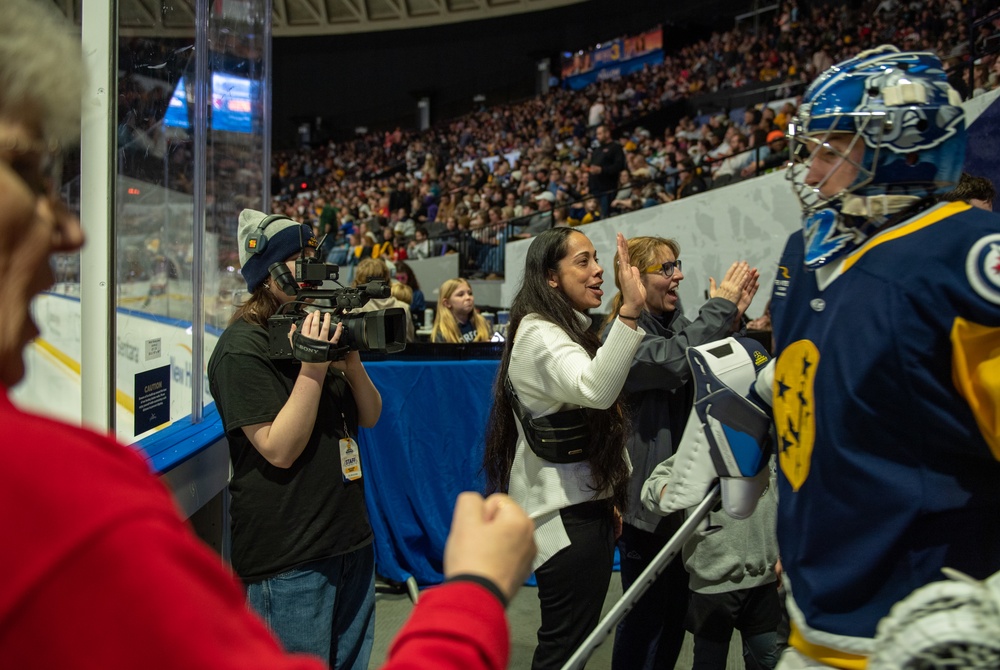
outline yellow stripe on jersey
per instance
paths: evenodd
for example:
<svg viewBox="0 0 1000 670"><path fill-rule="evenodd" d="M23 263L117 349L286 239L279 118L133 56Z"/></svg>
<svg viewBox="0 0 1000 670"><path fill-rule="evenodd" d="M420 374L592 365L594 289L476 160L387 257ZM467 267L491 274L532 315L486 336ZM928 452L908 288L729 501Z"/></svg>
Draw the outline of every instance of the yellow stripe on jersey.
<svg viewBox="0 0 1000 670"><path fill-rule="evenodd" d="M840 272L847 272L864 254L880 245L900 238L924 228L972 207L965 202L956 201L935 209L927 214L899 227L892 229L874 237L867 243L845 258L841 267L839 268Z"/></svg>
<svg viewBox="0 0 1000 670"><path fill-rule="evenodd" d="M1000 328L981 325L961 318L956 318L951 331L953 379L956 388L969 405L980 429L995 458L1000 459Z"/></svg>
<svg viewBox="0 0 1000 670"><path fill-rule="evenodd" d="M789 645L805 656L833 668L839 668L843 670L864 670L867 666L867 657L849 653L812 643L804 638L796 625L793 622L790 626Z"/></svg>

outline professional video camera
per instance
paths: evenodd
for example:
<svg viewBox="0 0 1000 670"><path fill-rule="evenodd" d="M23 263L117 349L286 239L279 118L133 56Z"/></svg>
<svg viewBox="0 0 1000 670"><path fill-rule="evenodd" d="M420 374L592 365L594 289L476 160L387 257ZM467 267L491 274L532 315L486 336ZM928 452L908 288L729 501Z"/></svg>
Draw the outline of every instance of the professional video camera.
<svg viewBox="0 0 1000 670"><path fill-rule="evenodd" d="M296 260L294 277L285 263L274 263L268 269L272 278L283 292L296 299L282 305L276 314L268 318L269 354L272 359L286 359L295 357L312 362L342 359L350 350L396 353L405 348L405 312L401 307L347 314L346 310L359 308L373 298L386 298L390 296L390 288L385 281L372 281L361 287L320 288L325 280L337 281L339 274L339 266L325 263L316 258L302 256ZM331 328L342 322L343 328L338 344L323 343L299 335L308 306L331 315ZM288 335L292 323L296 324L295 347L299 354L295 356Z"/></svg>

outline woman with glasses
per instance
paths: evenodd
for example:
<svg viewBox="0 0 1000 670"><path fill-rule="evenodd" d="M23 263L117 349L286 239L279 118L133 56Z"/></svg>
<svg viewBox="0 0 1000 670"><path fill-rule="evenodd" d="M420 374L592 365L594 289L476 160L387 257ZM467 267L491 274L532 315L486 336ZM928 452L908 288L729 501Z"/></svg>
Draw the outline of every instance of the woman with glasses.
<svg viewBox="0 0 1000 670"><path fill-rule="evenodd" d="M727 337L740 328L742 316L758 290L758 272L744 261L732 263L719 285L710 276L710 298L692 321L679 310L678 284L684 279L678 242L662 237L638 237L627 241L631 265L639 269L646 296L643 309L637 313L622 307L621 294L616 295L602 336L607 339L613 320L632 319L645 334L632 362L624 387L625 401L633 422L627 447L633 468L628 489L628 510L623 519L623 530L618 542L623 590L627 590L684 521L680 513L664 517L644 509L640 498L643 483L657 465L672 455L679 441L693 402L693 392L685 349ZM673 561L617 627L611 667L615 670L638 668L673 669L683 641L689 579L681 561ZM615 283L617 287L622 270L615 258Z"/></svg>

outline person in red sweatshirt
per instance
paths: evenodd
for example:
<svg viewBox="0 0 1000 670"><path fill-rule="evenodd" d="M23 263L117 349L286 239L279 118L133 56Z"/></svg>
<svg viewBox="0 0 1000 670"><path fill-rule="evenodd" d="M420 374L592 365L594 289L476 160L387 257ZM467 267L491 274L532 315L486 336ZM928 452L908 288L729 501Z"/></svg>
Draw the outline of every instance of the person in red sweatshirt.
<svg viewBox="0 0 1000 670"><path fill-rule="evenodd" d="M10 401L9 390L25 376L23 350L39 332L31 316L31 300L52 286L51 256L76 252L84 242L80 223L61 199L56 186L58 153L79 135L84 60L74 28L54 12L54 5L30 0L2 0L0 11L0 311L0 420L4 433L0 446L0 538L0 668L94 668L99 670L181 668L251 668L321 670L323 663L307 656L286 654L258 618L247 609L240 584L182 520L168 492L135 451L103 435L20 410ZM510 643L503 607L527 575L534 554L533 523L506 495L484 499L469 492L459 497L444 559L445 585L427 591L392 646L385 669L499 670L507 665Z"/></svg>

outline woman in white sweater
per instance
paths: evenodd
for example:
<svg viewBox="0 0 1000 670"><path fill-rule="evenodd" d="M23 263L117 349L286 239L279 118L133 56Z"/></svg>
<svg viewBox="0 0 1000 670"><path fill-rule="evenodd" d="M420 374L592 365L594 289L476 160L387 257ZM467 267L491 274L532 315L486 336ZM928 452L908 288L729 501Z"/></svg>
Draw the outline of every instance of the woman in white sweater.
<svg viewBox="0 0 1000 670"><path fill-rule="evenodd" d="M490 489L509 492L535 522L535 540L538 550L534 564L542 613L532 670L559 668L597 624L610 580L616 534L620 528L619 511L625 503L630 466L624 449L627 427L619 396L643 333L636 321L646 300L638 269L630 266L625 238L618 234L618 253L624 268L621 290L624 303L603 347L584 311L601 306L603 271L589 238L573 228L553 228L535 237L527 253L523 282L512 303L507 342L494 392L494 404L487 433L484 465ZM538 437L576 436L560 443ZM548 424L570 428L546 430ZM529 422L527 434L522 421Z"/></svg>

